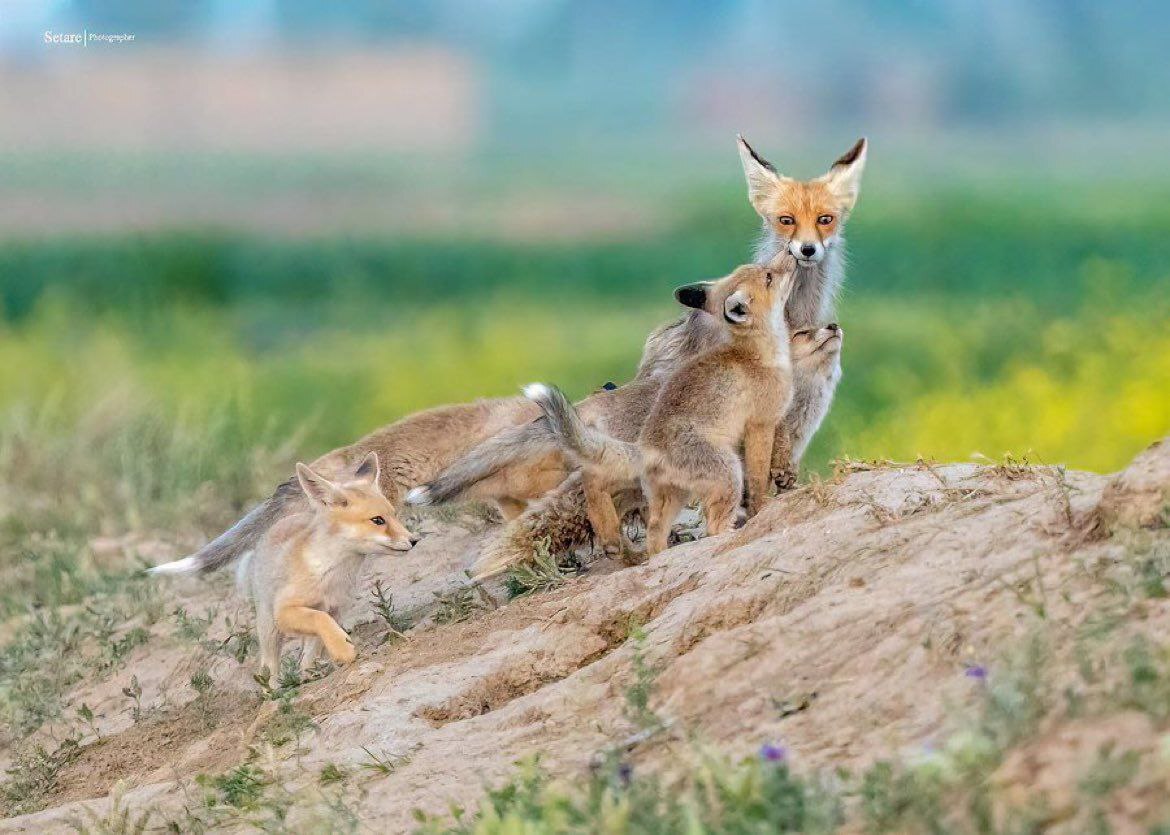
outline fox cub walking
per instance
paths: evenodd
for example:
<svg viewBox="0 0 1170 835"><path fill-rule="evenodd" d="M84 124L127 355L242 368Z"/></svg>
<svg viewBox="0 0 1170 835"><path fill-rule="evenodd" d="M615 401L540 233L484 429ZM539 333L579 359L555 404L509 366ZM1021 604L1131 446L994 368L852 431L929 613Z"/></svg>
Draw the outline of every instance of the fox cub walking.
<svg viewBox="0 0 1170 835"><path fill-rule="evenodd" d="M727 331L727 341L682 363L666 380L640 432L637 445L625 443L585 426L560 391L538 384L525 390L545 411L551 426L580 465L585 478L612 491L640 473L649 508L647 552L652 555L666 548L671 525L683 505L693 494L701 497L710 535L729 530L742 497L746 470L748 515L755 515L766 496L775 430L792 397L792 370L784 306L793 288L794 265L790 257L778 268L744 265L723 280L680 288L675 294L682 303L712 313ZM586 487L588 502L602 499ZM742 443L744 464L738 453Z"/></svg>
<svg viewBox="0 0 1170 835"><path fill-rule="evenodd" d="M305 642L300 662L303 670L314 665L322 646L333 661L347 665L356 658L355 648L335 618L351 597L362 562L366 557L409 551L418 540L396 518L392 506L379 487L380 465L376 453L369 453L345 481L331 481L299 462L296 476L309 503L309 511L284 517L265 532L252 555L240 564L238 573L241 589L252 597L255 607L261 670L274 678L278 673L281 646L284 636L302 636Z"/></svg>

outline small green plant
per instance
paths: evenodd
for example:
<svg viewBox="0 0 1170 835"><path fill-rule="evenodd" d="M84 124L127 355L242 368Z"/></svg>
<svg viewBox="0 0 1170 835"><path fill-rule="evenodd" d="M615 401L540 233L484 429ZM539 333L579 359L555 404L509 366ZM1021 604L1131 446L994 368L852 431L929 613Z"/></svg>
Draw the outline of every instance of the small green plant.
<svg viewBox="0 0 1170 835"><path fill-rule="evenodd" d="M269 781L259 768L249 763L244 763L223 774L215 776L201 775L195 779L208 791L205 801L207 806L226 805L238 810L249 810L257 808Z"/></svg>
<svg viewBox="0 0 1170 835"><path fill-rule="evenodd" d="M366 753L367 759L361 763L362 768L379 774L386 775L390 774L410 761L410 755L395 757L385 754L376 754L367 747L362 745L362 750Z"/></svg>
<svg viewBox="0 0 1170 835"><path fill-rule="evenodd" d="M303 676L297 660L294 655L285 655L280 659L277 692L284 693L298 688L307 681Z"/></svg>
<svg viewBox="0 0 1170 835"><path fill-rule="evenodd" d="M331 762L324 765L321 770L318 778L319 784L326 785L342 782L348 777L348 773L342 768L334 763Z"/></svg>
<svg viewBox="0 0 1170 835"><path fill-rule="evenodd" d="M210 610L204 617L192 616L182 607L176 607L172 614L176 621L176 636L188 642L197 644L202 642L211 626L215 616L215 609Z"/></svg>
<svg viewBox="0 0 1170 835"><path fill-rule="evenodd" d="M457 808L452 810L453 820L436 818L416 810L415 815L426 835L506 835L513 832L550 833L588 832L641 833L829 833L842 822L841 803L831 792L791 771L780 748L764 745L759 756L736 762L706 755L690 770L681 785L666 785L652 774L640 775L627 763L615 761L593 771L583 786L574 787L553 779L535 756L519 763L511 780L497 788L488 789L478 808L472 814Z"/></svg>
<svg viewBox="0 0 1170 835"><path fill-rule="evenodd" d="M96 723L96 717L92 709L84 701L77 710L78 719L94 734L95 738L100 739L101 735Z"/></svg>
<svg viewBox="0 0 1170 835"><path fill-rule="evenodd" d="M1118 686L1115 698L1122 705L1140 710L1160 721L1170 718L1170 653L1162 647L1154 644L1143 636L1134 636L1122 652L1126 675Z"/></svg>
<svg viewBox="0 0 1170 835"><path fill-rule="evenodd" d="M435 592L436 607L433 617L436 624L448 624L459 623L467 620L475 613L485 608L482 599L474 586L461 586L446 592Z"/></svg>
<svg viewBox="0 0 1170 835"><path fill-rule="evenodd" d="M308 714L300 710L294 702L295 690L286 690L279 695L277 711L265 726L261 736L274 747L282 747L290 742L296 742L295 748L299 750L301 739L308 733L316 729L317 725Z"/></svg>
<svg viewBox="0 0 1170 835"><path fill-rule="evenodd" d="M630 643L632 654L632 668L633 678L625 691L625 714L632 723L644 731L663 727L663 719L650 707L656 681L660 670L648 661L646 651L647 634L642 627L637 626L632 629L630 636Z"/></svg>
<svg viewBox="0 0 1170 835"><path fill-rule="evenodd" d="M1112 744L1107 744L1098 750L1096 758L1087 772L1079 782L1079 788L1088 795L1095 797L1105 797L1114 791L1129 784L1137 773L1140 765L1138 753L1132 750L1117 752Z"/></svg>
<svg viewBox="0 0 1170 835"><path fill-rule="evenodd" d="M142 711L141 698L143 691L136 675L132 675L129 685L123 688L121 692L126 697L132 700L132 718L136 724L142 717Z"/></svg>
<svg viewBox="0 0 1170 835"><path fill-rule="evenodd" d="M129 655L132 650L147 643L149 639L149 632L141 626L136 626L117 638L105 644L105 652L99 663L99 669L104 672L119 668Z"/></svg>
<svg viewBox="0 0 1170 835"><path fill-rule="evenodd" d="M327 662L319 662L307 671L301 670L297 659L292 655L281 656L279 673L274 684L270 672L266 669L253 673L253 679L260 688L264 699L280 700L291 696L303 685L319 678L328 671Z"/></svg>
<svg viewBox="0 0 1170 835"><path fill-rule="evenodd" d="M119 782L112 791L109 812L100 816L90 808L83 807L80 816L69 821L72 828L81 835L144 835L151 827L152 820L155 816L155 808L147 806L135 812L125 801L126 784Z"/></svg>
<svg viewBox="0 0 1170 835"><path fill-rule="evenodd" d="M915 821L924 831L942 833L946 831L942 823L943 806L941 800L942 785L933 773L927 770L915 771L904 769L885 760L875 764L862 776L859 792L861 814L869 829L875 832L901 832L909 820Z"/></svg>
<svg viewBox="0 0 1170 835"><path fill-rule="evenodd" d="M1051 657L1048 646L1041 633L1035 632L1025 638L1020 648L1006 657L1003 663L996 668L994 675L984 675L981 679L984 683L984 696L977 731L994 741L999 748L1006 748L1033 732L1041 719L1052 705L1052 695L1048 689L1046 674Z"/></svg>
<svg viewBox="0 0 1170 835"><path fill-rule="evenodd" d="M215 726L215 720L211 697L214 686L214 682L210 674L205 670L201 670L191 675L190 684L197 694L195 702L199 710L205 727L210 728Z"/></svg>
<svg viewBox="0 0 1170 835"><path fill-rule="evenodd" d="M411 628L411 622L408 618L396 610L391 593L385 589L383 581L379 578L374 585L371 602L376 613L386 626L387 632L383 639L383 643L394 640L400 640L406 637L404 633Z"/></svg>
<svg viewBox="0 0 1170 835"><path fill-rule="evenodd" d="M8 814L13 815L25 814L43 808L44 802L55 787L61 770L78 758L80 751L80 737L71 734L52 752L40 745L18 752L7 769L8 779L0 791Z"/></svg>
<svg viewBox="0 0 1170 835"><path fill-rule="evenodd" d="M568 578L581 572L583 567L576 557L570 554L559 558L550 553L550 541L547 537L537 544L532 559L510 569L505 579L505 587L510 599L549 590L563 584Z"/></svg>
<svg viewBox="0 0 1170 835"><path fill-rule="evenodd" d="M202 641L201 645L208 651L234 658L241 665L255 649L257 645L257 641L254 630L247 623L238 623L229 615L224 618L225 629L227 633L226 637L219 641Z"/></svg>

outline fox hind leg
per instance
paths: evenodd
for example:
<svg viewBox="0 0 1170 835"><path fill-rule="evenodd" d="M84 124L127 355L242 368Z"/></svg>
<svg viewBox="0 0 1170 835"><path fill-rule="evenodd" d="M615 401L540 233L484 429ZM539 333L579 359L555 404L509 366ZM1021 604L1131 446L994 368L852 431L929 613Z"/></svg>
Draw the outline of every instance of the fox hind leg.
<svg viewBox="0 0 1170 835"><path fill-rule="evenodd" d="M320 638L313 636L306 636L303 640L302 650L300 662L300 668L302 672L307 672L315 665L323 648L323 644Z"/></svg>
<svg viewBox="0 0 1170 835"><path fill-rule="evenodd" d="M712 450L717 456L712 458L713 465L708 475L703 480L709 486L703 492L703 507L708 536L718 535L732 529L737 511L740 505L744 487L742 466L737 456L729 453Z"/></svg>
<svg viewBox="0 0 1170 835"><path fill-rule="evenodd" d="M256 615L256 627L260 653L259 670L260 675L268 674L270 682L274 685L279 675L280 652L282 643L282 636L276 625L273 613L265 608L258 608Z"/></svg>
<svg viewBox="0 0 1170 835"><path fill-rule="evenodd" d="M611 494L607 487L601 480L583 471L583 484L586 501L586 513L598 542L607 554L620 554L622 541L621 534L621 523Z"/></svg>
<svg viewBox="0 0 1170 835"><path fill-rule="evenodd" d="M646 539L646 552L649 557L667 549L671 527L686 499L685 494L674 485L664 482L647 482L647 488L649 509Z"/></svg>

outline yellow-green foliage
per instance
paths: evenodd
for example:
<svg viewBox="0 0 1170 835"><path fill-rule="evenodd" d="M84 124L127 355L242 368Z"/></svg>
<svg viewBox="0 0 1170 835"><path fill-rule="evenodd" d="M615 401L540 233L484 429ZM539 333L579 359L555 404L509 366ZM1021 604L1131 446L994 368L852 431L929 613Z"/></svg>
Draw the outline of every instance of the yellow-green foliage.
<svg viewBox="0 0 1170 835"><path fill-rule="evenodd" d="M1170 430L1170 318L1163 316L1151 323L1134 316L1106 317L1100 330L1088 330L1088 322L1062 320L1038 327L1032 344L993 381L982 385L963 379L942 381L935 391L909 399L887 419L858 433L855 444L844 450L852 455L907 459L919 455L943 459L965 459L978 452L996 459L1006 451L1034 453L1034 460L1064 463L1079 468L1110 472L1123 466L1138 450Z"/></svg>
<svg viewBox="0 0 1170 835"><path fill-rule="evenodd" d="M501 302L481 306L469 304L391 312L383 322L356 329L326 325L302 334L282 333L280 346L253 347L248 329L235 327L230 315L177 307L159 312L145 326L108 315L88 320L73 307L49 308L22 325L0 328L0 422L11 427L18 418L56 422L43 428L70 431L72 421L99 420L103 410L130 402L142 403L167 420L195 424L210 421L229 408L237 410L256 433L268 427L310 426L311 434L300 453L313 454L420 408L484 396L514 395L523 383L544 379L557 381L582 394L608 380L632 375L644 334L655 321L675 313L668 300L656 310L646 305L625 309L602 306L569 309Z"/></svg>
<svg viewBox="0 0 1170 835"><path fill-rule="evenodd" d="M1165 305L1116 313L1087 309L1050 320L1029 304L993 305L970 312L917 309L892 311L884 307L853 312L867 321L846 345L846 372L838 405L828 422L833 454L911 460L918 456L946 460L968 460L976 454L998 459L1006 452L1031 455L1034 460L1099 471L1121 468L1141 448L1170 431L1170 312ZM871 412L852 409L856 387L864 388L877 407ZM896 338L904 341L896 350L890 343Z"/></svg>
<svg viewBox="0 0 1170 835"><path fill-rule="evenodd" d="M171 307L140 323L112 314L83 318L74 307L48 307L21 323L0 328L0 461L9 494L76 495L75 520L113 531L175 521L163 508L183 506L191 522L190 495L203 489L231 506L254 498L297 457L310 458L419 408L478 397L514 394L523 383L545 379L580 397L608 380L622 381L634 373L643 337L653 325L678 314L672 303L547 305L502 299L487 304L389 311L384 319L351 328L332 321L257 344L252 328L225 312ZM1038 460L1104 471L1119 468L1141 447L1170 430L1170 312L1164 304L1113 307L1091 303L1054 317L1027 301L997 300L975 304L932 299L911 302L860 299L844 303L845 373L834 408L808 457L809 468L823 470L834 456L948 460L1029 452ZM194 520L212 527L233 511L221 503Z"/></svg>

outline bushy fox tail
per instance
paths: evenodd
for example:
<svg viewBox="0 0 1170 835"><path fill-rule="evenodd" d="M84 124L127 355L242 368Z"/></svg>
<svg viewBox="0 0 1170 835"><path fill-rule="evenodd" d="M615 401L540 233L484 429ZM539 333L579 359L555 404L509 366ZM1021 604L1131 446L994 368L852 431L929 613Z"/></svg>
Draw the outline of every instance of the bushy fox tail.
<svg viewBox="0 0 1170 835"><path fill-rule="evenodd" d="M591 460L598 456L601 451L596 432L583 423L575 408L564 394L558 387L533 382L523 388L524 395L538 405L544 413L551 431L567 450L586 460Z"/></svg>
<svg viewBox="0 0 1170 835"><path fill-rule="evenodd" d="M556 488L534 503L521 515L507 524L495 539L487 545L471 569L472 579L481 580L500 574L513 566L532 560L539 547L546 547L551 554L562 553L591 543L593 531L586 514L586 502L580 472L574 472Z"/></svg>
<svg viewBox="0 0 1170 835"><path fill-rule="evenodd" d="M615 481L636 479L640 471L640 455L636 445L619 440L584 423L575 408L558 387L535 383L524 387L524 394L542 409L552 433L564 448L578 459L578 463L591 466L604 471Z"/></svg>
<svg viewBox="0 0 1170 835"><path fill-rule="evenodd" d="M458 500L464 492L480 481L511 465L535 459L559 449L559 445L549 431L547 420L538 419L528 423L506 429L480 443L449 466L432 481L412 489L406 496L406 504L418 506L433 505Z"/></svg>
<svg viewBox="0 0 1170 835"><path fill-rule="evenodd" d="M280 485L266 501L256 506L233 526L190 556L148 569L151 574L175 574L213 571L234 561L253 549L267 530L276 522L289 513L295 505L304 500L304 495L296 481L291 479Z"/></svg>

